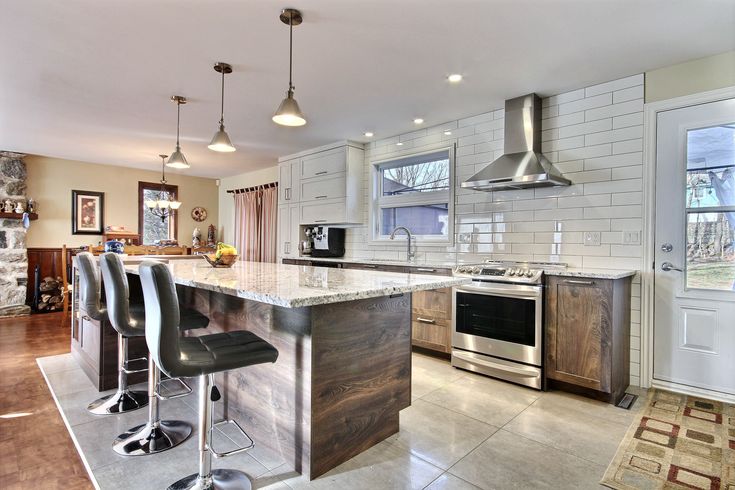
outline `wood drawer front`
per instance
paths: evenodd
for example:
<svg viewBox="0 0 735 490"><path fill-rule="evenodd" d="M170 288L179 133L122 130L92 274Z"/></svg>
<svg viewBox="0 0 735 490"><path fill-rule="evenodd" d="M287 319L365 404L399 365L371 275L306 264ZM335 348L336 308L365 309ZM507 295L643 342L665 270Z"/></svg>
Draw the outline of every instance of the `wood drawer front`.
<svg viewBox="0 0 735 490"><path fill-rule="evenodd" d="M419 314L424 317L435 320L442 320L451 321L452 317L452 288L443 288L434 290L418 291L413 293L412 305L414 314Z"/></svg>
<svg viewBox="0 0 735 490"><path fill-rule="evenodd" d="M322 152L301 158L301 171L300 175L302 179L305 179L338 173L346 171L346 149L344 147Z"/></svg>
<svg viewBox="0 0 735 490"><path fill-rule="evenodd" d="M414 314L414 321L412 321L412 344L421 347L447 353L451 351L450 338L451 340L451 329L448 322L444 320L437 320L435 324L416 321Z"/></svg>
<svg viewBox="0 0 735 490"><path fill-rule="evenodd" d="M327 199L344 198L346 194L346 178L345 174L328 177L301 182L301 202L308 201L313 201Z"/></svg>
<svg viewBox="0 0 735 490"><path fill-rule="evenodd" d="M547 366L547 377L608 393L610 386L612 361L611 356L611 318L612 286L608 280L575 280L553 277L548 281L546 310Z"/></svg>
<svg viewBox="0 0 735 490"><path fill-rule="evenodd" d="M325 224L344 223L346 220L346 206L345 199L335 199L333 200L320 200L307 203L302 203L300 207L300 224Z"/></svg>

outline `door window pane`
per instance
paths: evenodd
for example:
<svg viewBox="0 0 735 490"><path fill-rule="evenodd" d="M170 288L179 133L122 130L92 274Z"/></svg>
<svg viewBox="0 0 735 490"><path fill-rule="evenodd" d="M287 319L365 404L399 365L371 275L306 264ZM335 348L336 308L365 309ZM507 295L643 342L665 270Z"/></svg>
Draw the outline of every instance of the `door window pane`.
<svg viewBox="0 0 735 490"><path fill-rule="evenodd" d="M688 131L687 140L686 223L686 289L704 289L735 290L735 253L733 239L735 232L735 123Z"/></svg>
<svg viewBox="0 0 735 490"><path fill-rule="evenodd" d="M161 217L155 215L145 206L145 202L151 200L166 199L168 195L166 192L161 193L160 184L158 189L146 188L143 189L142 202L138 204L143 207L143 211L142 216L143 220L142 225L142 244L149 245L155 244L160 240L166 240L175 239L172 218L168 216L162 220Z"/></svg>
<svg viewBox="0 0 735 490"><path fill-rule="evenodd" d="M413 235L431 235L446 236L448 233L448 203L397 207L387 207L381 209L381 235L389 235L396 226L404 226L410 229Z"/></svg>

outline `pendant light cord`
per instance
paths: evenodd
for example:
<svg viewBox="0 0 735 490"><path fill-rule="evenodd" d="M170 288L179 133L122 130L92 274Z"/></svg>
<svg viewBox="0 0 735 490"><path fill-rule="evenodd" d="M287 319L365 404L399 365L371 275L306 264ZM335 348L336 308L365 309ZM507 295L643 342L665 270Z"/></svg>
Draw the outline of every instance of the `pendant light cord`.
<svg viewBox="0 0 735 490"><path fill-rule="evenodd" d="M220 130L224 130L224 101L225 79L225 71L224 67L222 67L222 71L221 90L221 116L219 124L220 124Z"/></svg>
<svg viewBox="0 0 735 490"><path fill-rule="evenodd" d="M176 150L179 151L180 149L179 135L180 127L180 109L181 101L177 99L177 135Z"/></svg>
<svg viewBox="0 0 735 490"><path fill-rule="evenodd" d="M293 11L289 15L289 33L290 31L289 40L289 93L292 93L294 89L292 82L292 61L293 39Z"/></svg>

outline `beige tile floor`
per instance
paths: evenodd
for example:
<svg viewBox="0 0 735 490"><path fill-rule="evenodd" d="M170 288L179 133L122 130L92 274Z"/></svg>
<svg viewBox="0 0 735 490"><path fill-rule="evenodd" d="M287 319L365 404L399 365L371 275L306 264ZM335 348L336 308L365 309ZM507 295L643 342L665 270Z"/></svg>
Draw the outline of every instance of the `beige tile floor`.
<svg viewBox="0 0 735 490"><path fill-rule="evenodd" d="M640 398L631 411L562 392L539 392L452 368L447 361L416 353L413 357L412 406L401 412L400 432L310 483L280 461L278 457L258 448L236 460L226 459L225 466L240 467L252 476L254 489L418 489L441 490L528 488L570 489L599 488L599 481L642 402ZM63 359L46 358L38 363L49 368L47 375L73 431L92 463L92 470L101 488L125 488L119 482L135 483L135 488L164 488L176 477L195 471L195 447L190 439L180 449L179 454L169 451L146 459L120 459L106 449L107 439L98 435L116 432L130 423L125 416L99 419L90 417L82 410L92 395L89 386L71 381L82 374L77 367ZM196 421L193 399L169 408L180 418ZM193 452L190 458L180 456L183 451Z"/></svg>

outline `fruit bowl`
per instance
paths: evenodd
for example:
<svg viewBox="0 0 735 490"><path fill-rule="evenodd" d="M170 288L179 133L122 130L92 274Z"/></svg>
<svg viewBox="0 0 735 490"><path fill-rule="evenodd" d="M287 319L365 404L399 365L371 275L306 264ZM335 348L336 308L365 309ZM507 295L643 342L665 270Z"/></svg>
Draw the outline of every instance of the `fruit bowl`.
<svg viewBox="0 0 735 490"><path fill-rule="evenodd" d="M215 259L213 254L205 254L203 256L208 263L213 267L218 268L230 268L238 259L240 255L222 255L219 259Z"/></svg>

